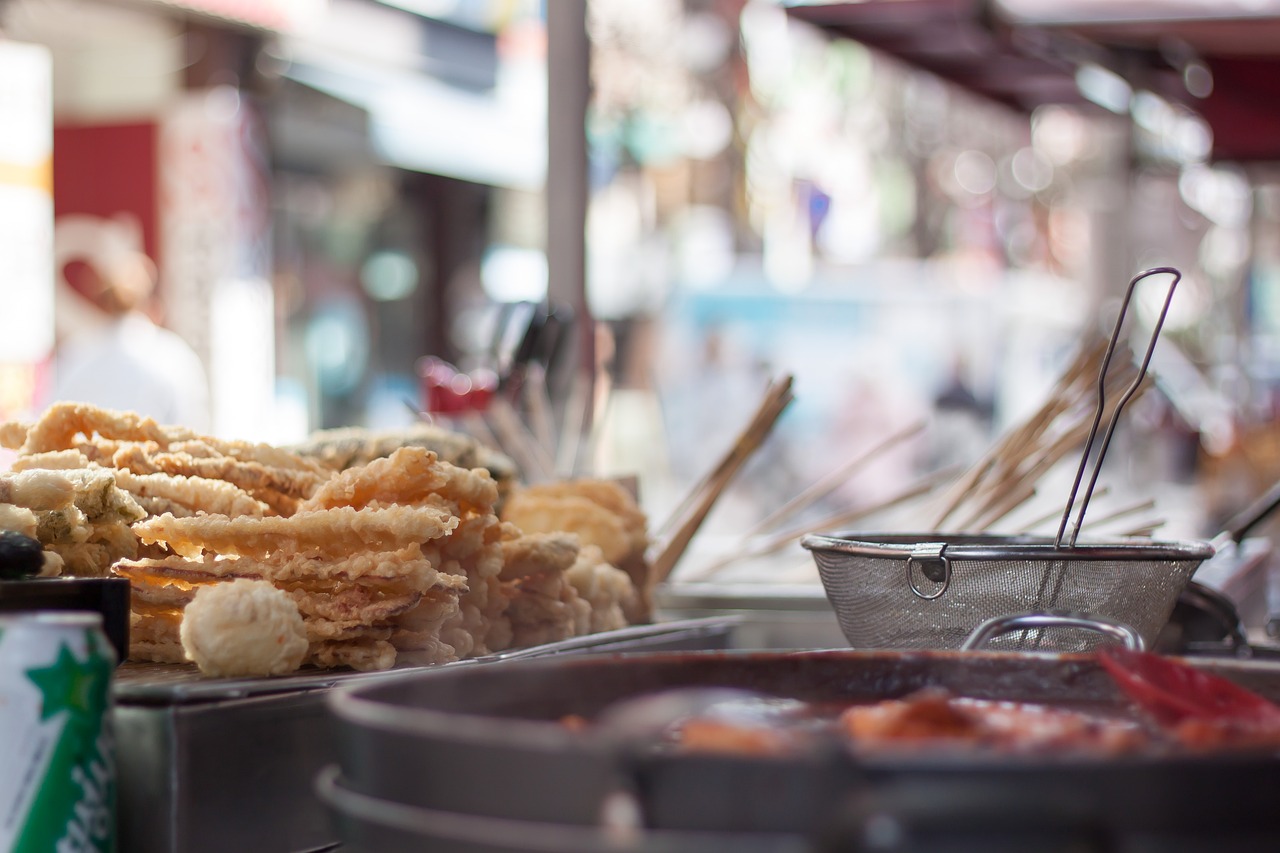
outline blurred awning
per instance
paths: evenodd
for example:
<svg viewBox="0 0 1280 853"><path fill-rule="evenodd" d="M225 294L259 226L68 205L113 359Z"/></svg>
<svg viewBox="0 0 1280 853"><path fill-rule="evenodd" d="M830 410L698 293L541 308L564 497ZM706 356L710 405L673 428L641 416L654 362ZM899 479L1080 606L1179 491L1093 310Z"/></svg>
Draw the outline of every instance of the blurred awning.
<svg viewBox="0 0 1280 853"><path fill-rule="evenodd" d="M833 35L850 38L980 95L1021 111L1029 111L1041 105L1084 102L1074 83L1075 68L1070 59L1018 40L995 26L987 5L977 0L865 0L861 2L797 2L786 9L791 16L814 25Z"/></svg>
<svg viewBox="0 0 1280 853"><path fill-rule="evenodd" d="M1280 161L1280 22L1280 0L870 0L847 2L795 2L787 12L834 35L851 38L983 96L1023 111L1048 103L1082 104L1075 71L1084 63L1096 63L1165 98L1185 104L1203 117L1214 134L1213 158L1219 160Z"/></svg>
<svg viewBox="0 0 1280 853"><path fill-rule="evenodd" d="M540 190L546 178L546 119L524 105L505 103L493 94L470 92L411 71L374 68L364 64L314 61L310 56L306 62L294 62L286 72L287 78L364 109L369 116L370 143L380 159L392 166L488 185L528 190Z"/></svg>
<svg viewBox="0 0 1280 853"><path fill-rule="evenodd" d="M1136 68L1134 73L1147 75L1146 83L1164 97L1181 102L1199 114L1209 124L1214 136L1213 157L1221 161L1268 161L1280 159L1280 55L1280 0L1029 0L1000 0L995 4L1002 19L1015 28L1086 41L1100 46ZM1198 84L1187 75L1208 71Z"/></svg>

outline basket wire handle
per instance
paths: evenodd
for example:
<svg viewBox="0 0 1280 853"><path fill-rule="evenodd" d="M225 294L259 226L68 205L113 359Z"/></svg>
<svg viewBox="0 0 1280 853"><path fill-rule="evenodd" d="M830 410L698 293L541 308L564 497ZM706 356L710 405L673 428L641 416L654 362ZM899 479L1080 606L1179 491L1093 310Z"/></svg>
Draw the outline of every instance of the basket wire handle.
<svg viewBox="0 0 1280 853"><path fill-rule="evenodd" d="M1180 271L1172 267L1157 267L1143 271L1130 280L1098 375L1097 388L1098 399L1094 417L1070 494L1062 516L1054 547L1061 547L1068 523L1106 406L1105 382L1109 367L1131 299L1139 282L1153 275L1168 274L1173 277L1136 378L1132 381L1116 405L1102 439L1087 488L1081 501L1068 546L1074 547L1106 454L1122 411L1143 382L1175 290L1182 277Z"/></svg>

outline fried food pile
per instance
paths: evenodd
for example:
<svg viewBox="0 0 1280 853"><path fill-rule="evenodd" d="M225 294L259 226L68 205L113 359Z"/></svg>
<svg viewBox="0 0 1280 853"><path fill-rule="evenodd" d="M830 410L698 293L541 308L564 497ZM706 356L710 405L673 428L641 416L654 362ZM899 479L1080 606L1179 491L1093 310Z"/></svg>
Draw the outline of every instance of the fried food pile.
<svg viewBox="0 0 1280 853"><path fill-rule="evenodd" d="M0 424L0 445L19 451L10 474L0 475L0 527L31 534L45 546L50 571L83 576L114 574L131 579L133 594L130 658L166 662L196 660L207 673L254 673L264 670L274 674L302 665L377 670L400 664L435 664L620 627L644 610L632 578L609 560L643 560L644 517L628 493L603 481L577 481L558 490L511 488L516 517L499 520L500 486L487 468L456 466L419 441L393 448L382 442L318 443L315 457L264 444L221 440L139 416L73 403L59 403L33 424ZM254 638L263 583L282 593L297 611L307 648L278 659L250 642L217 642L217 635L234 633L239 618L246 637ZM184 626L184 615L196 599L218 602L216 618L198 617L197 627Z"/></svg>
<svg viewBox="0 0 1280 853"><path fill-rule="evenodd" d="M600 624L614 624L623 619L632 623L647 622L651 614L647 563L645 553L648 544L647 519L630 493L617 481L585 478L532 485L514 492L503 505L502 518L526 533L568 533L576 537L583 551L567 569L569 582L600 614ZM619 570L626 576L625 580L616 576Z"/></svg>
<svg viewBox="0 0 1280 853"><path fill-rule="evenodd" d="M427 423L419 423L403 429L375 431L356 427L348 427L320 430L311 434L305 442L289 446L288 450L301 456L315 460L331 470L340 471L365 465L376 459L387 457L402 447L420 447L435 452L440 460L468 469L480 467L487 470L498 485L500 500L514 487L517 474L515 463L507 456L483 445L470 436Z"/></svg>

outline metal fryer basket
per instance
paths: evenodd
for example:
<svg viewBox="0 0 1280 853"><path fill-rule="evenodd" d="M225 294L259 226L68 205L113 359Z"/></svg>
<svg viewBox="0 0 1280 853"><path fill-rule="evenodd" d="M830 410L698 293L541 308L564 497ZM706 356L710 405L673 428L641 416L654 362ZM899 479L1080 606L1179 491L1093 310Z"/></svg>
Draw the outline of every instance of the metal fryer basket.
<svg viewBox="0 0 1280 853"><path fill-rule="evenodd" d="M958 648L977 626L990 618L1028 612L1067 611L1113 619L1133 627L1150 646L1169 617L1178 596L1195 569L1214 552L1208 543L1135 541L1092 545L1055 546L1053 539L986 535L892 534L808 535L800 543L812 553L843 633L853 648ZM994 639L989 646L994 649L1085 651L1097 645L1101 638L1089 633L1030 628Z"/></svg>
<svg viewBox="0 0 1280 853"><path fill-rule="evenodd" d="M1101 544L1077 544L1078 535L1121 412L1142 384L1181 273L1170 266L1146 270L1130 280L1097 377L1097 402L1091 427L1055 538L932 534L860 537L805 536L800 544L811 551L845 636L855 648L957 648L986 620L1031 613L1062 612L1113 620L1133 628L1148 646L1153 644L1193 571L1214 552L1210 544L1133 540ZM1098 431L1106 409L1107 374L1137 283L1157 273L1173 276L1137 375L1120 397L1101 436ZM1085 650L1099 643L1097 635L1072 635L1065 643L1056 631L1050 644L1044 628L1029 628L994 639L992 647L1037 648L1047 646L1066 651ZM1100 437L1097 455L1073 525L1069 525L1094 443Z"/></svg>

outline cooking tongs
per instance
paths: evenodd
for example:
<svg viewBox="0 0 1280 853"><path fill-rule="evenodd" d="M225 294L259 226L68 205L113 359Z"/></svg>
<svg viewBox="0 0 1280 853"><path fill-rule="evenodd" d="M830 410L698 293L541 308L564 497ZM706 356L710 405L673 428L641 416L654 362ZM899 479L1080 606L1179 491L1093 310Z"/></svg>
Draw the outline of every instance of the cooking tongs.
<svg viewBox="0 0 1280 853"><path fill-rule="evenodd" d="M1144 380L1176 288L1182 277L1180 271L1172 267L1156 267L1141 272L1130 280L1098 374L1097 387L1097 404L1094 417L1054 543L1055 547L1061 547L1084 474L1106 407L1106 377L1132 297L1139 282L1154 275L1165 274L1171 275L1172 279L1137 374L1119 400L1113 411L1100 444L1087 488L1080 503L1079 510L1066 547L1074 547L1090 500L1094 491L1102 465L1123 409L1138 390Z"/></svg>

